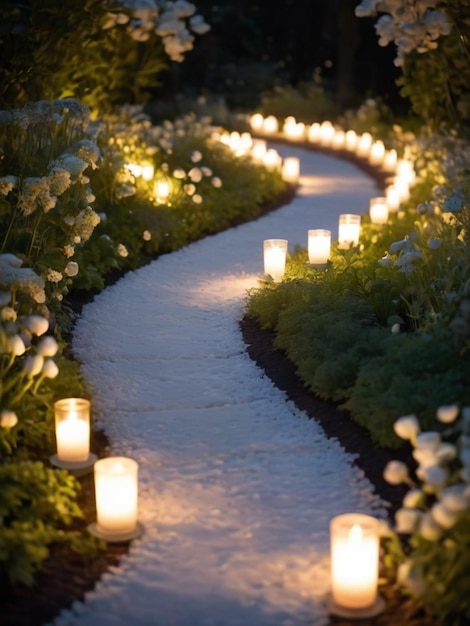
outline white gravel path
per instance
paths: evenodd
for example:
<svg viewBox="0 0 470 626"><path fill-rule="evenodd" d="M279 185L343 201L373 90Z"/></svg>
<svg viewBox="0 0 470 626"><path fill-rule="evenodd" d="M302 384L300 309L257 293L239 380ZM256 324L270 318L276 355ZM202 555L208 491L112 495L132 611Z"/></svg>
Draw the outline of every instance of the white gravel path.
<svg viewBox="0 0 470 626"><path fill-rule="evenodd" d="M273 237L288 238L290 247L306 244L308 228L330 228L336 239L338 215L343 212L365 212L369 198L378 193L375 183L352 164L294 147L275 145L281 155L301 157L301 187L294 201L266 217L188 246L126 276L84 308L74 335L74 349L93 392L93 418L110 436L113 454L130 456L139 462L139 518L145 527L145 535L134 542L121 564L105 574L83 603L75 603L71 611L63 611L52 624L59 626L322 626L329 621L323 599L329 588L329 519L350 510L383 515L382 506L368 482L336 440L327 439L318 425L295 407L247 356L239 327L247 290L255 286L262 271L262 239Z"/></svg>

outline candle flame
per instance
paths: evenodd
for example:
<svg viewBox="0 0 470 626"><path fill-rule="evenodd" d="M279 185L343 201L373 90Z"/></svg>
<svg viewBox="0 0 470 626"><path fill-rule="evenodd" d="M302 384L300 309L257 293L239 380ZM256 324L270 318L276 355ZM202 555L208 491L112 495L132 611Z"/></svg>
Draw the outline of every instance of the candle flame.
<svg viewBox="0 0 470 626"><path fill-rule="evenodd" d="M354 524L351 529L349 533L349 540L351 544L353 544L357 545L361 543L363 535L361 526L357 524Z"/></svg>

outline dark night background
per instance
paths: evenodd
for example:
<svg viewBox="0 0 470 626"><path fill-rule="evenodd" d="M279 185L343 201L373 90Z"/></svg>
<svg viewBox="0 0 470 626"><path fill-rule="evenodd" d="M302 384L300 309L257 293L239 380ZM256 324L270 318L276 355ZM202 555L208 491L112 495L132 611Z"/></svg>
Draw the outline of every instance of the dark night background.
<svg viewBox="0 0 470 626"><path fill-rule="evenodd" d="M275 0L228 0L216 3L210 0L197 0L197 9L211 26L211 31L199 38L183 64L174 64L162 79L165 85L157 95L171 97L174 93L204 91L223 94L229 105L243 108L256 106L257 95L278 85L294 85L312 81L314 74L321 77L323 86L341 108L357 106L367 97L380 97L393 108L406 104L399 96L394 82L400 72L393 64L395 50L393 45L381 49L374 27L376 18L357 18L353 12L359 0Z"/></svg>

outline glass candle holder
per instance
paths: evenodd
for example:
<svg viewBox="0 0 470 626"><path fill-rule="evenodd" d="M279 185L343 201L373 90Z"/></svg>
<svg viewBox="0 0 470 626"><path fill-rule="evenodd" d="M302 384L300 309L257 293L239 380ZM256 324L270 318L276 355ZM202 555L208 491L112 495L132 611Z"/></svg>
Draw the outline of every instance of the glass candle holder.
<svg viewBox="0 0 470 626"><path fill-rule="evenodd" d="M350 513L337 516L330 521L331 585L332 612L346 616L364 616L375 615L383 610L383 601L378 595L379 547L379 521L373 517L357 513Z"/></svg>
<svg viewBox="0 0 470 626"><path fill-rule="evenodd" d="M259 162L263 162L263 160L267 150L267 145L266 140L262 139L254 139L251 151L253 159Z"/></svg>
<svg viewBox="0 0 470 626"><path fill-rule="evenodd" d="M138 521L138 464L135 460L125 457L109 457L98 460L94 467L95 493L97 516L96 524L90 526L89 531L98 536L112 542L129 540L136 537L143 531Z"/></svg>
<svg viewBox="0 0 470 626"><path fill-rule="evenodd" d="M350 151L355 151L357 146L358 141L359 139L356 132L353 130L348 130L345 134L345 148Z"/></svg>
<svg viewBox="0 0 470 626"><path fill-rule="evenodd" d="M320 123L316 122L310 125L307 133L307 137L308 141L314 143L318 143L320 139L321 126Z"/></svg>
<svg viewBox="0 0 470 626"><path fill-rule="evenodd" d="M256 113L250 116L250 126L253 131L258 131L262 130L264 121L264 116L260 113Z"/></svg>
<svg viewBox="0 0 470 626"><path fill-rule="evenodd" d="M278 132L279 128L279 123L276 117L272 115L268 115L264 120L263 127L263 131L268 134L275 134Z"/></svg>
<svg viewBox="0 0 470 626"><path fill-rule="evenodd" d="M76 476L80 476L89 472L97 458L96 455L90 453L90 401L82 398L65 398L54 402L55 427L57 454L50 457L51 463L58 467L67 469Z"/></svg>
<svg viewBox="0 0 470 626"><path fill-rule="evenodd" d="M370 148L369 159L369 163L374 166L379 166L383 163L385 155L385 147L384 143L380 140L375 140L372 144Z"/></svg>
<svg viewBox="0 0 470 626"><path fill-rule="evenodd" d="M309 264L313 266L317 266L321 267L326 265L330 255L331 241L331 231L324 229L312 229L308 231L308 252Z"/></svg>
<svg viewBox="0 0 470 626"><path fill-rule="evenodd" d="M356 146L356 153L358 157L368 158L373 140L371 133L364 132L358 139Z"/></svg>
<svg viewBox="0 0 470 626"><path fill-rule="evenodd" d="M397 152L394 148L386 151L383 161L382 165L382 169L387 172L393 173L396 170L398 158L397 156Z"/></svg>
<svg viewBox="0 0 470 626"><path fill-rule="evenodd" d="M276 282L281 282L283 275L284 277L287 251L288 244L288 240L284 239L268 239L263 241L264 265L264 274L271 277Z"/></svg>
<svg viewBox="0 0 470 626"><path fill-rule="evenodd" d="M299 158L295 157L286 157L282 163L282 177L285 182L292 183L297 183L299 178L300 169L300 165Z"/></svg>
<svg viewBox="0 0 470 626"><path fill-rule="evenodd" d="M386 187L386 198L390 213L391 212L397 212L400 207L400 200L401 202L400 196L399 189L393 184Z"/></svg>
<svg viewBox="0 0 470 626"><path fill-rule="evenodd" d="M266 168L272 170L280 169L282 162L282 158L278 152L278 151L272 148L269 148L264 155L263 162Z"/></svg>
<svg viewBox="0 0 470 626"><path fill-rule="evenodd" d="M338 248L345 249L358 244L359 240L361 221L361 216L356 214L341 214L339 217L338 240Z"/></svg>
<svg viewBox="0 0 470 626"><path fill-rule="evenodd" d="M369 211L371 222L374 224L383 224L387 223L389 211L389 208L386 197L375 197L370 199L370 206Z"/></svg>

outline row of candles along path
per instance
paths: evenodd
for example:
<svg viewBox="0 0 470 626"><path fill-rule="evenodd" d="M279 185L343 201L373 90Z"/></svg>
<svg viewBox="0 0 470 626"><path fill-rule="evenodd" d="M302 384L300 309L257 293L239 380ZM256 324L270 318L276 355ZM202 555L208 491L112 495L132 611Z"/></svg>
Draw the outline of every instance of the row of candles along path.
<svg viewBox="0 0 470 626"><path fill-rule="evenodd" d="M127 542L140 536L144 530L138 519L138 462L128 457L110 457L99 459L90 450L90 401L82 398L65 398L55 402L54 406L57 452L50 460L55 467L66 469L78 477L94 471L97 522L88 526L89 532L109 542ZM385 608L384 600L378 593L379 543L379 521L374 517L358 513L348 513L334 517L330 524L331 552L331 593L328 599L329 609L332 614L349 617L365 617L377 615Z"/></svg>
<svg viewBox="0 0 470 626"><path fill-rule="evenodd" d="M263 244L264 275L269 277L279 283L284 275L288 245L288 239L264 239ZM331 248L331 231L326 229L309 229L308 234L308 252L309 266L320 268L325 267L329 259ZM361 222L361 214L341 214L339 218L338 235L338 249L344 249L358 245L359 241ZM371 223L382 224L387 222L389 210L385 197L376 197L370 199L370 213Z"/></svg>

